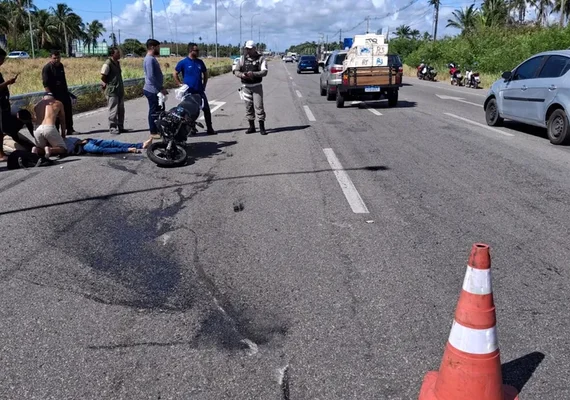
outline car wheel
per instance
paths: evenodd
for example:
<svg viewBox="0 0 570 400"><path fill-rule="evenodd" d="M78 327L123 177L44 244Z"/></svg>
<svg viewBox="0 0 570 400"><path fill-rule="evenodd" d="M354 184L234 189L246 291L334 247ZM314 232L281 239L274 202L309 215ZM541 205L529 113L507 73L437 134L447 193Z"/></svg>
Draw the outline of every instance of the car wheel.
<svg viewBox="0 0 570 400"><path fill-rule="evenodd" d="M486 121L489 126L500 126L503 122L503 118L501 117L500 116L496 100L495 98L492 98L488 103L485 111Z"/></svg>
<svg viewBox="0 0 570 400"><path fill-rule="evenodd" d="M395 107L398 103L398 98L399 92L396 90L394 90L388 93L388 106L391 107Z"/></svg>
<svg viewBox="0 0 570 400"><path fill-rule="evenodd" d="M336 99L336 107L339 108L343 108L344 106L345 101L344 97L338 89L337 88Z"/></svg>
<svg viewBox="0 0 570 400"><path fill-rule="evenodd" d="M547 127L547 131L548 137L551 143L556 145L567 144L570 140L570 135L568 117L563 109L556 109L550 116L548 120Z"/></svg>
<svg viewBox="0 0 570 400"><path fill-rule="evenodd" d="M326 90L327 101L331 101L335 100L335 94L331 92L330 88L331 87L327 85Z"/></svg>

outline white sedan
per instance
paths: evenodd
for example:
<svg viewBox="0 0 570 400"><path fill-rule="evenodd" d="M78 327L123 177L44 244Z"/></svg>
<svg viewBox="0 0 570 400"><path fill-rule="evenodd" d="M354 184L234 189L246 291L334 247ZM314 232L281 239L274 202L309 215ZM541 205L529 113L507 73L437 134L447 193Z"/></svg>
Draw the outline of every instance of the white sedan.
<svg viewBox="0 0 570 400"><path fill-rule="evenodd" d="M9 53L7 57L9 58L18 59L29 59L30 57L28 53L23 51L13 51Z"/></svg>

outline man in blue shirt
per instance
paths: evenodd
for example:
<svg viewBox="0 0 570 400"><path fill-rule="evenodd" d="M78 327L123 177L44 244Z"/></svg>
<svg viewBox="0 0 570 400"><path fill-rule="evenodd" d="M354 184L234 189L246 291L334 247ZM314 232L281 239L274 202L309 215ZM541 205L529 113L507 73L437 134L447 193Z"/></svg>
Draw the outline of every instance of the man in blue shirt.
<svg viewBox="0 0 570 400"><path fill-rule="evenodd" d="M187 85L188 89L186 93L198 94L203 98L204 104L203 110L208 134L213 135L217 134L212 127L212 119L209 104L205 92L208 79L208 75L206 65L202 60L198 58L199 54L199 49L197 44L193 43L189 43L188 48L189 55L178 63L173 74L174 79L177 84L181 86L183 83ZM179 76L180 72L182 74L183 80L181 83Z"/></svg>

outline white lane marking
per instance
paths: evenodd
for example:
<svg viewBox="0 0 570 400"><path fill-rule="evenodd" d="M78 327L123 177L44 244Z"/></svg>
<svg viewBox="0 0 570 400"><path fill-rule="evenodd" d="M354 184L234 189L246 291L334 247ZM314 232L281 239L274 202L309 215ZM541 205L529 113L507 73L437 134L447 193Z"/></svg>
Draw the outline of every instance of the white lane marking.
<svg viewBox="0 0 570 400"><path fill-rule="evenodd" d="M377 109L370 108L367 106L364 107L369 110L372 113L378 116L382 116L383 114L376 110Z"/></svg>
<svg viewBox="0 0 570 400"><path fill-rule="evenodd" d="M443 100L453 100L467 104L473 105L476 106L483 108L483 105L481 104L471 102L467 101L462 98L458 97L443 95L436 94L436 96Z"/></svg>
<svg viewBox="0 0 570 400"><path fill-rule="evenodd" d="M211 115L212 114L224 105L227 102L219 102L215 100L211 101L209 101L209 105L211 106ZM205 118L203 114L199 119L201 119L200 120ZM212 105L213 106L215 107L212 108Z"/></svg>
<svg viewBox="0 0 570 400"><path fill-rule="evenodd" d="M305 105L303 106L308 119L310 120L308 121L316 121L316 119L309 107L310 106Z"/></svg>
<svg viewBox="0 0 570 400"><path fill-rule="evenodd" d="M454 320L448 341L455 348L466 353L482 355L492 353L498 349L498 340L495 326L487 329L475 329L464 326Z"/></svg>
<svg viewBox="0 0 570 400"><path fill-rule="evenodd" d="M299 98L302 98L302 95L300 91L298 90L296 90L296 93Z"/></svg>
<svg viewBox="0 0 570 400"><path fill-rule="evenodd" d="M293 77L291 76L288 77L292 80L293 80Z"/></svg>
<svg viewBox="0 0 570 400"><path fill-rule="evenodd" d="M511 137L515 136L514 134L508 133L477 122L449 113L444 114L460 120L486 129L503 135Z"/></svg>
<svg viewBox="0 0 570 400"><path fill-rule="evenodd" d="M339 184L346 198L354 213L370 213L363 200L359 194L349 176L344 169L333 150L330 148L325 148L323 150Z"/></svg>

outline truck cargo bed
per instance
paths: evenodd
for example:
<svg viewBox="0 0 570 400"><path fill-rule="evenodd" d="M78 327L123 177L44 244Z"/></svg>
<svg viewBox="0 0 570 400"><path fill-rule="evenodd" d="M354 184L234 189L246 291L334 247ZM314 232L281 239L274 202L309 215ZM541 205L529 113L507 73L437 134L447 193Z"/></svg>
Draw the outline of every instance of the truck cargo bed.
<svg viewBox="0 0 570 400"><path fill-rule="evenodd" d="M353 87L356 86L379 86L383 87L395 85L400 86L397 70L393 67L389 66L376 66L374 67L349 67L343 74L343 86Z"/></svg>

